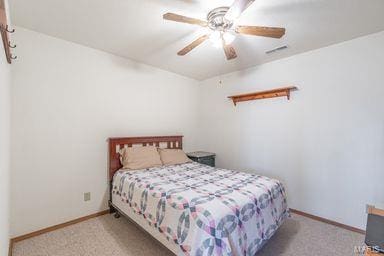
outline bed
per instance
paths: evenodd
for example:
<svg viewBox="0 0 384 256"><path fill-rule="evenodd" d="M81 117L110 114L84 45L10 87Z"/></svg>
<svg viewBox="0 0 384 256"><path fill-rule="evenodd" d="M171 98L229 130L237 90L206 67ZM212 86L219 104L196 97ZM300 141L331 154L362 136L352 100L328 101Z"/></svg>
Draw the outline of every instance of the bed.
<svg viewBox="0 0 384 256"><path fill-rule="evenodd" d="M132 220L176 255L255 255L272 236L289 215L284 186L277 180L254 174L211 167L194 162L175 165L156 167L138 170L122 170L118 152L123 147L154 145L158 147L182 149L182 136L168 136L161 137L109 138L109 178L111 183L110 196L110 205L111 211L116 211Z"/></svg>

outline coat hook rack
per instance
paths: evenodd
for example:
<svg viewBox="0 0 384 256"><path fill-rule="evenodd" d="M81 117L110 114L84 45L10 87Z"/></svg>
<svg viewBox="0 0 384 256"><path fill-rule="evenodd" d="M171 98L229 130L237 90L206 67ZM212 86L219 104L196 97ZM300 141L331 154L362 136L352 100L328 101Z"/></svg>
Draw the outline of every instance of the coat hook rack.
<svg viewBox="0 0 384 256"><path fill-rule="evenodd" d="M12 45L9 39L9 34L15 33L15 29L10 29L7 19L7 15L6 13L4 0L0 0L0 30L4 48L5 53L6 57L8 63L11 64L12 60L18 59L17 58L17 56L16 56L11 53L11 49L12 49L16 48L16 44Z"/></svg>
<svg viewBox="0 0 384 256"><path fill-rule="evenodd" d="M9 40L8 45L9 47L13 49L17 47L16 43L15 45L11 45L11 43Z"/></svg>
<svg viewBox="0 0 384 256"><path fill-rule="evenodd" d="M10 33L14 33L15 31L15 29L9 30L9 26L7 24L5 29L6 31L6 32Z"/></svg>

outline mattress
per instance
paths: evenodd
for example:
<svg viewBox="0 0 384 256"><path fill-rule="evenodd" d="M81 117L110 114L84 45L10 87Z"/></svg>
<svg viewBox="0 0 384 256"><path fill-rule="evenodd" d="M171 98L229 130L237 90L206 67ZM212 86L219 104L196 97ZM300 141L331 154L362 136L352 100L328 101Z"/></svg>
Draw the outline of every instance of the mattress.
<svg viewBox="0 0 384 256"><path fill-rule="evenodd" d="M270 238L289 215L285 190L282 184L277 180L254 174L211 167L194 162L184 164L151 168L143 170L120 170L114 174L112 189L112 203L121 211L126 214L177 255L255 255Z"/></svg>

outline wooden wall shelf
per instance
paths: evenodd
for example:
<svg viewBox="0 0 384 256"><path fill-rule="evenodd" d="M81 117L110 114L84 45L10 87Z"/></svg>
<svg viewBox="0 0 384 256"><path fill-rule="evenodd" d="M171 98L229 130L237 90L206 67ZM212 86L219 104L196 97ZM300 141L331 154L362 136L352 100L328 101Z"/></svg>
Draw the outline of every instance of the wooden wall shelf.
<svg viewBox="0 0 384 256"><path fill-rule="evenodd" d="M8 25L6 12L4 0L0 0L0 30L3 44L6 57L8 63L11 64L12 60L17 58L13 56L11 52L11 48L15 48L16 46L17 45L12 46L10 41L9 38L8 34L14 32L14 30L10 30Z"/></svg>
<svg viewBox="0 0 384 256"><path fill-rule="evenodd" d="M297 90L297 87L293 86L289 86L291 87L287 87L270 90L263 91L245 94L229 96L228 98L230 98L233 102L235 106L239 102L255 100L271 98L278 97L285 97L285 95L289 101L290 97L290 92L294 90Z"/></svg>

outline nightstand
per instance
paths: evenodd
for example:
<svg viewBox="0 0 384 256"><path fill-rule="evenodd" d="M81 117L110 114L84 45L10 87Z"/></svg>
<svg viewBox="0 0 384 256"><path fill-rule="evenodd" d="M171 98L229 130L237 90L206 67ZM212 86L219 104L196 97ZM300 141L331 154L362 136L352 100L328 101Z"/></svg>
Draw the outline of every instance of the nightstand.
<svg viewBox="0 0 384 256"><path fill-rule="evenodd" d="M369 205L367 208L368 218L367 222L366 235L365 241L366 245L370 247L366 252L365 256L378 255L384 255L383 253L378 253L377 251L384 252L384 243L383 239L384 235L384 207L379 206L380 208L373 206Z"/></svg>
<svg viewBox="0 0 384 256"><path fill-rule="evenodd" d="M215 167L215 155L214 153L199 151L195 151L197 152L193 152L187 153L187 156L192 160L199 163L211 166L211 167Z"/></svg>

